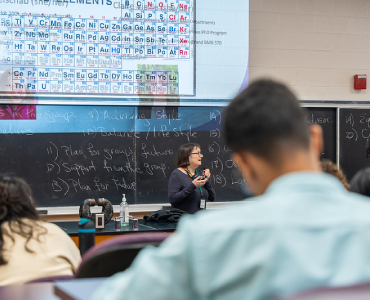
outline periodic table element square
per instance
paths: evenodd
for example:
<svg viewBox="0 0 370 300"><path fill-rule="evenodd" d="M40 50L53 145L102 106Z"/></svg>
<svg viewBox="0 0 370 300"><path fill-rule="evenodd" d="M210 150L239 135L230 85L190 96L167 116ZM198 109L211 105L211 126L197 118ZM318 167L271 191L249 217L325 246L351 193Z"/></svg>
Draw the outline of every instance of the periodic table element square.
<svg viewBox="0 0 370 300"><path fill-rule="evenodd" d="M156 32L156 23L154 22L144 22L145 33L148 34L155 34Z"/></svg>
<svg viewBox="0 0 370 300"><path fill-rule="evenodd" d="M136 77L135 79L136 73L137 72L125 70L122 70L122 82L126 83L130 83L137 82Z"/></svg>
<svg viewBox="0 0 370 300"><path fill-rule="evenodd" d="M135 45L134 48L134 57L138 58L142 58L145 57L145 46L141 45Z"/></svg>
<svg viewBox="0 0 370 300"><path fill-rule="evenodd" d="M25 86L26 84L26 90L25 88L26 93L30 93L29 92L33 93L37 92L37 80L27 80Z"/></svg>
<svg viewBox="0 0 370 300"><path fill-rule="evenodd" d="M37 78L37 70L39 69L35 68L30 68L26 67L24 68L25 78L28 80L36 80Z"/></svg>
<svg viewBox="0 0 370 300"><path fill-rule="evenodd" d="M12 90L15 92L25 92L26 90L26 81L22 79L23 80L14 80L13 78L12 83Z"/></svg>
<svg viewBox="0 0 370 300"><path fill-rule="evenodd" d="M104 94L110 94L111 92L111 83L109 82L99 82L99 93Z"/></svg>
<svg viewBox="0 0 370 300"><path fill-rule="evenodd" d="M157 71L157 83L161 84L169 82L168 81L168 76L167 71Z"/></svg>
<svg viewBox="0 0 370 300"><path fill-rule="evenodd" d="M1 27L0 33L0 37L2 41L11 41L12 39L12 29L8 27L3 27L2 29Z"/></svg>
<svg viewBox="0 0 370 300"><path fill-rule="evenodd" d="M178 11L179 7L178 8L179 4L179 1L177 0L167 0L167 9L169 12Z"/></svg>
<svg viewBox="0 0 370 300"><path fill-rule="evenodd" d="M143 93L153 95L157 93L157 83L146 83L145 86L145 92Z"/></svg>
<svg viewBox="0 0 370 300"><path fill-rule="evenodd" d="M125 9L127 10L122 10L121 15L122 13L121 20L122 21L133 21L134 19L134 10L132 9Z"/></svg>
<svg viewBox="0 0 370 300"><path fill-rule="evenodd" d="M63 66L63 59L62 54L51 54L49 55L50 59L50 66L56 67L60 67Z"/></svg>
<svg viewBox="0 0 370 300"><path fill-rule="evenodd" d="M72 30L63 30L62 33L63 42L74 42L74 31Z"/></svg>
<svg viewBox="0 0 370 300"><path fill-rule="evenodd" d="M163 34L165 35L156 34L156 45L159 46L167 46L167 35Z"/></svg>
<svg viewBox="0 0 370 300"><path fill-rule="evenodd" d="M49 43L50 47L50 53L53 54L62 54L63 52L63 43L59 42L51 42Z"/></svg>
<svg viewBox="0 0 370 300"><path fill-rule="evenodd" d="M134 83L145 83L145 71L134 71Z"/></svg>
<svg viewBox="0 0 370 300"><path fill-rule="evenodd" d="M144 13L144 21L147 22L154 22L155 24L156 18L156 11L154 10L145 10Z"/></svg>
<svg viewBox="0 0 370 300"><path fill-rule="evenodd" d="M167 38L168 38L167 41L168 46L179 46L179 36L177 35L168 35Z"/></svg>
<svg viewBox="0 0 370 300"><path fill-rule="evenodd" d="M170 71L166 74L168 74L168 83L174 84L178 84L179 82L179 73L177 72Z"/></svg>
<svg viewBox="0 0 370 300"><path fill-rule="evenodd" d="M111 82L111 93L114 94L122 94L122 83L120 82Z"/></svg>
<svg viewBox="0 0 370 300"><path fill-rule="evenodd" d="M38 74L37 79L40 80L50 80L50 69L48 68L38 68L37 73Z"/></svg>
<svg viewBox="0 0 370 300"><path fill-rule="evenodd" d="M171 35L178 35L179 29L179 24L175 23L168 23L168 34Z"/></svg>
<svg viewBox="0 0 370 300"><path fill-rule="evenodd" d="M50 42L46 41L44 42L38 42L37 46L38 50L37 48L38 53L47 53L47 54L51 53L50 44Z"/></svg>
<svg viewBox="0 0 370 300"><path fill-rule="evenodd" d="M134 27L134 23L131 21L122 21L122 33L133 33Z"/></svg>
<svg viewBox="0 0 370 300"><path fill-rule="evenodd" d="M99 30L98 21L97 19L86 19L87 27L87 31L92 31L94 32Z"/></svg>
<svg viewBox="0 0 370 300"><path fill-rule="evenodd" d="M63 69L63 81L74 81L75 79L75 71L74 69L64 68Z"/></svg>
<svg viewBox="0 0 370 300"><path fill-rule="evenodd" d="M112 82L121 82L122 78L122 71L120 70L111 70L110 73L110 77L111 75L110 80Z"/></svg>
<svg viewBox="0 0 370 300"><path fill-rule="evenodd" d="M28 53L37 53L38 45L37 41L25 41L25 52Z"/></svg>
<svg viewBox="0 0 370 300"><path fill-rule="evenodd" d="M75 54L74 57L74 66L77 67L86 67L87 65L87 56L85 55L81 55Z"/></svg>
<svg viewBox="0 0 370 300"><path fill-rule="evenodd" d="M134 6L134 10L143 10L145 5L144 0L134 0L133 2Z"/></svg>
<svg viewBox="0 0 370 300"><path fill-rule="evenodd" d="M51 81L51 92L56 93L60 93L63 89L63 81Z"/></svg>
<svg viewBox="0 0 370 300"><path fill-rule="evenodd" d="M156 35L154 34L145 34L145 45L156 45Z"/></svg>
<svg viewBox="0 0 370 300"><path fill-rule="evenodd" d="M63 78L63 69L61 68L50 68L50 80L55 81L61 81Z"/></svg>
<svg viewBox="0 0 370 300"><path fill-rule="evenodd" d="M160 95L164 95L168 94L168 84L166 83L157 83L157 89L156 94Z"/></svg>
<svg viewBox="0 0 370 300"><path fill-rule="evenodd" d="M99 92L99 82L88 81L87 84L87 93L90 94L98 94Z"/></svg>
<svg viewBox="0 0 370 300"><path fill-rule="evenodd" d="M87 44L87 55L97 55L99 52L99 44Z"/></svg>
<svg viewBox="0 0 370 300"><path fill-rule="evenodd" d="M12 79L15 80L27 79L25 71L25 68L23 67L13 67L12 70Z"/></svg>
<svg viewBox="0 0 370 300"><path fill-rule="evenodd" d="M173 95L178 95L179 93L179 85L177 84L168 84L168 94Z"/></svg>
<svg viewBox="0 0 370 300"><path fill-rule="evenodd" d="M179 51L178 47L170 46L168 48L168 58L178 58L179 52Z"/></svg>
<svg viewBox="0 0 370 300"><path fill-rule="evenodd" d="M159 0L155 1L156 6L156 10L160 10L165 11L167 10L167 0Z"/></svg>
<svg viewBox="0 0 370 300"><path fill-rule="evenodd" d="M76 42L75 45L75 54L82 55L87 55L87 45L86 43L82 43Z"/></svg>
<svg viewBox="0 0 370 300"><path fill-rule="evenodd" d="M39 28L38 31L38 41L49 41L50 37L50 33L49 29L41 28Z"/></svg>
<svg viewBox="0 0 370 300"><path fill-rule="evenodd" d="M12 64L17 65L22 65L22 66L26 64L26 55L23 53L14 53L9 57L12 57ZM31 55L35 55L37 54L33 54Z"/></svg>
<svg viewBox="0 0 370 300"><path fill-rule="evenodd" d="M63 29L62 22L62 18L58 17L51 17L50 20L50 30L61 30Z"/></svg>
<svg viewBox="0 0 370 300"><path fill-rule="evenodd" d="M167 23L160 23L158 24L157 22L156 29L156 34L159 35L164 35L168 33L168 27Z"/></svg>
<svg viewBox="0 0 370 300"><path fill-rule="evenodd" d="M0 65L9 65L13 64L13 56L12 52L6 51L0 53ZM18 55L22 54L24 53L18 53Z"/></svg>
<svg viewBox="0 0 370 300"><path fill-rule="evenodd" d="M99 53L98 51L99 56L103 56L101 55L105 56L110 54L110 45L108 44L99 44Z"/></svg>
<svg viewBox="0 0 370 300"><path fill-rule="evenodd" d="M179 24L179 35L189 35L190 33L190 25L188 24Z"/></svg>
<svg viewBox="0 0 370 300"><path fill-rule="evenodd" d="M74 19L72 18L62 18L62 24L63 28L61 29L68 31L73 30L74 28Z"/></svg>
<svg viewBox="0 0 370 300"><path fill-rule="evenodd" d="M98 82L99 76L98 78L99 74L99 70L97 69L87 69L87 81L94 81Z"/></svg>
<svg viewBox="0 0 370 300"><path fill-rule="evenodd" d="M110 20L110 29L109 31L113 33L114 32L121 32L122 30L122 21L117 19L117 17L113 17L115 18L112 20Z"/></svg>
<svg viewBox="0 0 370 300"><path fill-rule="evenodd" d="M177 11L169 11L167 14L168 23L170 24L171 23L178 23L179 19L179 15Z"/></svg>
<svg viewBox="0 0 370 300"><path fill-rule="evenodd" d="M13 28L12 32L13 36L13 40L24 40L25 38L25 32L24 28ZM3 30L2 27L1 30Z"/></svg>
<svg viewBox="0 0 370 300"><path fill-rule="evenodd" d="M134 57L134 46L132 45L122 45L122 57L125 58L129 58ZM145 46L140 46L143 47Z"/></svg>
<svg viewBox="0 0 370 300"><path fill-rule="evenodd" d="M74 42L86 43L87 39L87 32L83 30L81 31L74 31Z"/></svg>
<svg viewBox="0 0 370 300"><path fill-rule="evenodd" d="M145 20L145 12L144 10L136 9L133 11L134 17L134 22L144 22Z"/></svg>
<svg viewBox="0 0 370 300"><path fill-rule="evenodd" d="M35 53L25 53L24 58L24 64L28 66L33 66L37 65L37 54ZM14 62L16 64L17 64L15 60Z"/></svg>
<svg viewBox="0 0 370 300"><path fill-rule="evenodd" d="M122 45L129 45L133 44L134 38L134 37L133 33L122 33Z"/></svg>
<svg viewBox="0 0 370 300"><path fill-rule="evenodd" d="M25 40L32 41L37 41L37 29L31 28L26 28L25 31Z"/></svg>
<svg viewBox="0 0 370 300"><path fill-rule="evenodd" d="M85 18L78 18L74 19L74 30L79 31L86 31L87 26L87 22Z"/></svg>
<svg viewBox="0 0 370 300"><path fill-rule="evenodd" d="M145 57L156 57L156 46L152 46L148 45L149 46L145 46Z"/></svg>
<svg viewBox="0 0 370 300"><path fill-rule="evenodd" d="M110 64L111 68L117 68L121 69L122 67L122 57L120 56L114 57L116 56L111 56L110 59Z"/></svg>
<svg viewBox="0 0 370 300"><path fill-rule="evenodd" d="M110 57L109 55L105 56L100 56L99 54L99 68L109 68L110 66Z"/></svg>
<svg viewBox="0 0 370 300"><path fill-rule="evenodd" d="M191 16L190 18L190 13L188 12L179 12L179 23L185 24L189 24L190 22Z"/></svg>
<svg viewBox="0 0 370 300"><path fill-rule="evenodd" d="M145 31L145 22L134 22L134 30L133 32L137 34L142 33L146 32Z"/></svg>
<svg viewBox="0 0 370 300"><path fill-rule="evenodd" d="M119 56L119 58L122 54L122 46L120 45L111 44L110 47L110 55L113 56Z"/></svg>
<svg viewBox="0 0 370 300"><path fill-rule="evenodd" d="M157 72L155 71L145 71L145 83L157 83Z"/></svg>
<svg viewBox="0 0 370 300"><path fill-rule="evenodd" d="M190 12L191 7L190 5L190 1L188 0L179 0L179 11L182 12Z"/></svg>
<svg viewBox="0 0 370 300"><path fill-rule="evenodd" d="M156 13L156 23L162 24L163 23L168 23L168 18L167 11L157 10Z"/></svg>
<svg viewBox="0 0 370 300"><path fill-rule="evenodd" d="M38 19L38 29L46 29L50 27L50 19L49 17L39 16Z"/></svg>
<svg viewBox="0 0 370 300"><path fill-rule="evenodd" d="M76 83L78 81L86 81L87 79L87 70L85 69L75 69L75 79Z"/></svg>
<svg viewBox="0 0 370 300"><path fill-rule="evenodd" d="M61 42L63 41L62 30L58 29L52 29L54 30L50 30L50 42Z"/></svg>
<svg viewBox="0 0 370 300"><path fill-rule="evenodd" d="M19 53L25 52L25 41L13 41L13 46L12 48L13 52L21 52Z"/></svg>
<svg viewBox="0 0 370 300"><path fill-rule="evenodd" d="M37 16L25 16L24 18L25 28L37 28L38 23L37 20Z"/></svg>
<svg viewBox="0 0 370 300"><path fill-rule="evenodd" d="M189 47L190 45L190 36L186 35L184 36L180 36L179 39L179 46L182 47Z"/></svg>
<svg viewBox="0 0 370 300"><path fill-rule="evenodd" d="M122 93L125 94L134 94L135 90L135 86L134 83L122 83Z"/></svg>
<svg viewBox="0 0 370 300"><path fill-rule="evenodd" d="M110 26L110 21L108 20L103 19L99 19L98 21L99 31L102 32L102 31L105 32L109 32Z"/></svg>
<svg viewBox="0 0 370 300"><path fill-rule="evenodd" d="M140 94L144 94L146 93L145 88L145 83L136 83L138 84L134 85L134 93L140 95Z"/></svg>
<svg viewBox="0 0 370 300"><path fill-rule="evenodd" d="M112 32L110 35L110 44L116 45L120 45L122 41L122 33L120 32Z"/></svg>
<svg viewBox="0 0 370 300"><path fill-rule="evenodd" d="M74 42L63 42L63 50L62 54L66 55L69 54L74 54L75 52L75 46Z"/></svg>
<svg viewBox="0 0 370 300"><path fill-rule="evenodd" d="M82 94L86 94L87 90L87 82L85 81L75 81L75 93Z"/></svg>
<svg viewBox="0 0 370 300"><path fill-rule="evenodd" d="M19 28L24 27L24 16L17 15L13 15L12 18L12 27L15 28Z"/></svg>
<svg viewBox="0 0 370 300"><path fill-rule="evenodd" d="M168 47L166 46L156 46L156 57L161 58L167 58L168 56Z"/></svg>
<svg viewBox="0 0 370 300"><path fill-rule="evenodd" d="M50 92L51 90L51 82L48 80L38 80L37 83L37 92L45 93L46 92Z"/></svg>
<svg viewBox="0 0 370 300"><path fill-rule="evenodd" d="M89 55L85 56L87 57L87 67L94 68L98 68L99 66L99 56L97 55Z"/></svg>
<svg viewBox="0 0 370 300"><path fill-rule="evenodd" d="M64 81L64 80L62 81L63 85L63 92L66 93L74 93L74 89L75 83L74 81L66 81L68 80Z"/></svg>
<svg viewBox="0 0 370 300"><path fill-rule="evenodd" d="M141 34L134 34L134 45L144 45L145 43L145 34L143 33L139 33Z"/></svg>
<svg viewBox="0 0 370 300"><path fill-rule="evenodd" d="M98 43L103 44L101 43L105 44L109 44L110 40L110 33L108 32L99 32L98 37Z"/></svg>
<svg viewBox="0 0 370 300"><path fill-rule="evenodd" d="M87 43L91 44L91 43L95 44L99 42L98 41L99 35L97 31L93 31L95 32L88 32L87 37Z"/></svg>

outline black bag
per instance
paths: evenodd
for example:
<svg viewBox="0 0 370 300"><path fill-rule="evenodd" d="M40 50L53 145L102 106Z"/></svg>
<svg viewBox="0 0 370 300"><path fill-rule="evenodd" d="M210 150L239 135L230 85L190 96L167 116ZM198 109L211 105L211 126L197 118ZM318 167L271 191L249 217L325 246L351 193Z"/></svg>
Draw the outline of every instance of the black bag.
<svg viewBox="0 0 370 300"><path fill-rule="evenodd" d="M186 214L186 212L176 208L171 208L167 210L162 209L151 213L150 214L149 216L145 216L143 217L145 221L158 222L178 222L178 221L183 214Z"/></svg>

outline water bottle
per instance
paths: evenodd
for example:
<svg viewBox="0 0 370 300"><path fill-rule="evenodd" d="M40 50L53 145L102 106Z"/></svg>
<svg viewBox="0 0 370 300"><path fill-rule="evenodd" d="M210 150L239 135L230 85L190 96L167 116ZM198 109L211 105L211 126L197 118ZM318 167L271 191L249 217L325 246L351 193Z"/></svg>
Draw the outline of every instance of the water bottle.
<svg viewBox="0 0 370 300"><path fill-rule="evenodd" d="M123 194L122 201L120 205L120 213L121 227L129 225L129 207L125 197L125 194Z"/></svg>
<svg viewBox="0 0 370 300"><path fill-rule="evenodd" d="M81 218L80 220L78 233L79 239L79 248L81 256L88 250L95 245L95 226L94 222L90 220L85 218Z"/></svg>

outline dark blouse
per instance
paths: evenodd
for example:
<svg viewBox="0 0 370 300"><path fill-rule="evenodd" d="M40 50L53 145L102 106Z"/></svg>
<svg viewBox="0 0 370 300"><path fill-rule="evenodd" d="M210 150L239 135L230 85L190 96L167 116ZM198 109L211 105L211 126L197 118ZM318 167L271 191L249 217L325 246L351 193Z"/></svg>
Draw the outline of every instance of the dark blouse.
<svg viewBox="0 0 370 300"><path fill-rule="evenodd" d="M192 214L200 210L200 204L201 196L200 189L195 186L192 182L193 180L191 177L177 169L175 169L172 173L169 180L168 187L168 196L172 207L180 209ZM203 197L208 201L214 201L216 197L215 191L211 185L212 184L208 181L202 188L203 192ZM198 171L199 175L203 173Z"/></svg>

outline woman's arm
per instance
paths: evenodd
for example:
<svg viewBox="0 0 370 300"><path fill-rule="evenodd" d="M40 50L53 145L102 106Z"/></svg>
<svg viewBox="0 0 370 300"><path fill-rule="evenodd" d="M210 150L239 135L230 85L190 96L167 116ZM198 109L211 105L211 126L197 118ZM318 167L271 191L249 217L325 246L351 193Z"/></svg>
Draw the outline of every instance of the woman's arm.
<svg viewBox="0 0 370 300"><path fill-rule="evenodd" d="M177 204L183 201L186 197L192 193L193 193L196 188L196 186L192 183L189 185L183 188L182 187L181 180L177 173L172 173L168 184L168 194L169 202L172 204Z"/></svg>
<svg viewBox="0 0 370 300"><path fill-rule="evenodd" d="M216 198L216 194L214 189L209 181L207 181L204 186L207 189L209 196L207 200L210 201L214 201Z"/></svg>

